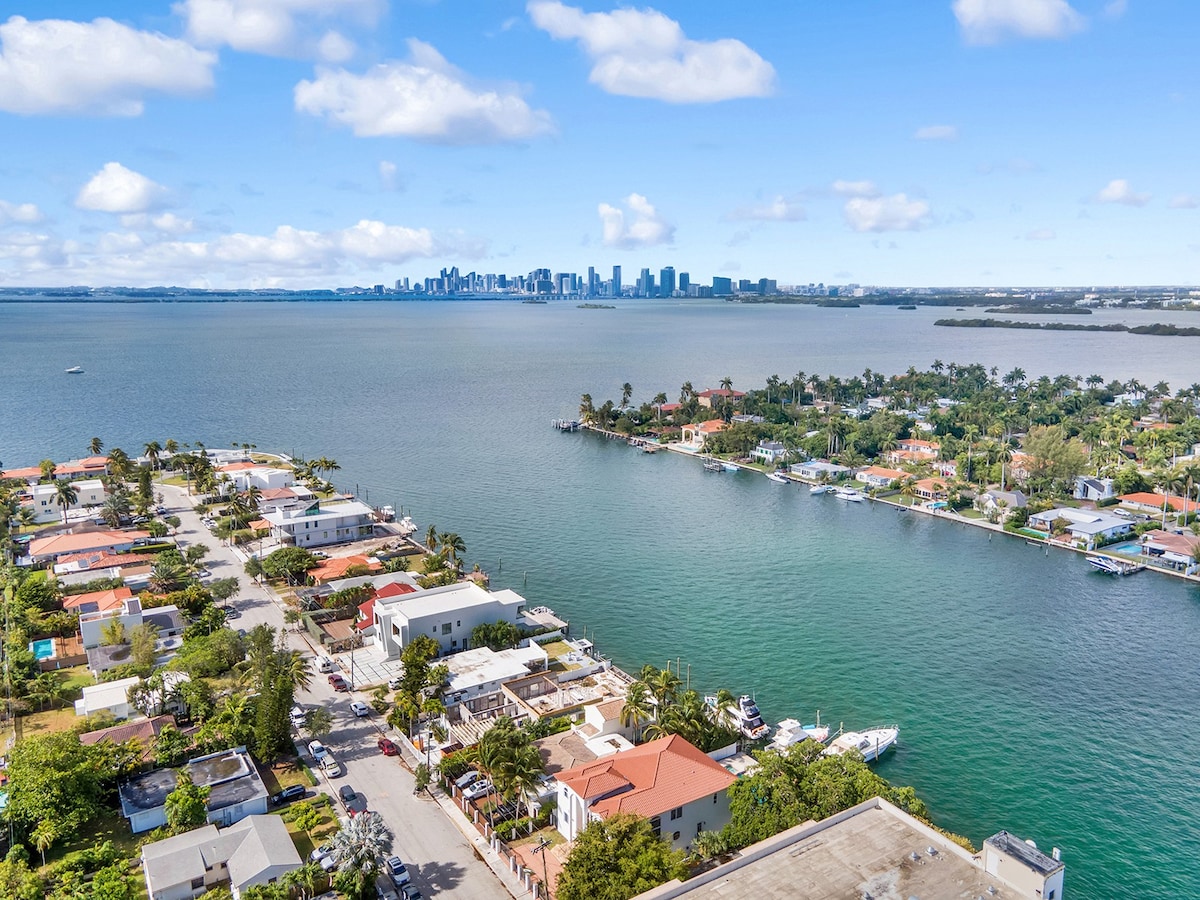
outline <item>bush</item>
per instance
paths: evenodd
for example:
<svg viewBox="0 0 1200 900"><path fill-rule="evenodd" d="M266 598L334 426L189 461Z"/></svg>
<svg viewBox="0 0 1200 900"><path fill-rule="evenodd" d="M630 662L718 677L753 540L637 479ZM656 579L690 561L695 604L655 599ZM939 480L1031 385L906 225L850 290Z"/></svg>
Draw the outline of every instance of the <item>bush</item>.
<svg viewBox="0 0 1200 900"><path fill-rule="evenodd" d="M1188 526L1200 519L1200 515L1190 511L1186 516L1182 515L1178 516L1176 520L1180 526Z"/></svg>
<svg viewBox="0 0 1200 900"><path fill-rule="evenodd" d="M1119 498L1116 496L1112 496L1096 501L1096 508L1103 508L1113 506L1119 503Z"/></svg>

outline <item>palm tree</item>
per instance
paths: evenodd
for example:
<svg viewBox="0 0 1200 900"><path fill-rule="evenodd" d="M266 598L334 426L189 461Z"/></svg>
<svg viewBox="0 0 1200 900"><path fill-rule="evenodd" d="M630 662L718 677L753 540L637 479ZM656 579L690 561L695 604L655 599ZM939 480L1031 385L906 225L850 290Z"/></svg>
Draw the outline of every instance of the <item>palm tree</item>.
<svg viewBox="0 0 1200 900"><path fill-rule="evenodd" d="M431 553L435 552L439 536L435 526L432 523L427 530L425 543L427 550Z"/></svg>
<svg viewBox="0 0 1200 900"><path fill-rule="evenodd" d="M679 688L682 683L678 675L669 669L655 670L650 678L646 679L646 685L654 698L658 708L658 715L661 719L663 709L675 701Z"/></svg>
<svg viewBox="0 0 1200 900"><path fill-rule="evenodd" d="M380 859L391 850L392 834L379 814L365 811L348 820L339 831L334 834L331 842L338 859L338 874L352 881L355 889L354 896L363 896L366 888L373 886L378 873Z"/></svg>
<svg viewBox="0 0 1200 900"><path fill-rule="evenodd" d="M151 441L146 444L144 448L144 454L149 461L153 469L158 470L160 455L163 451L163 448L158 441Z"/></svg>
<svg viewBox="0 0 1200 900"><path fill-rule="evenodd" d="M653 399L653 404L656 409L656 418L661 421L661 407L667 403L667 395L660 391Z"/></svg>
<svg viewBox="0 0 1200 900"><path fill-rule="evenodd" d="M465 551L465 544L461 536L456 533L450 532L445 532L440 535L440 544L442 552L447 555L455 567L459 567L460 557Z"/></svg>
<svg viewBox="0 0 1200 900"><path fill-rule="evenodd" d="M102 452L104 444L100 437L93 437L89 444L89 448L91 456L97 456Z"/></svg>
<svg viewBox="0 0 1200 900"><path fill-rule="evenodd" d="M73 483L64 480L56 482L55 491L55 503L61 508L64 525L67 521L67 510L78 501L78 493Z"/></svg>
<svg viewBox="0 0 1200 900"><path fill-rule="evenodd" d="M728 376L725 377L720 380L720 386L722 390L731 391L733 383L731 378Z"/></svg>
<svg viewBox="0 0 1200 900"><path fill-rule="evenodd" d="M625 701L620 713L620 723L622 727L631 728L635 743L639 740L642 723L651 719L653 714L650 699L650 693L645 683L641 681L634 681L627 689Z"/></svg>
<svg viewBox="0 0 1200 900"><path fill-rule="evenodd" d="M311 682L311 672L308 660L297 650L288 650L284 649L279 651L281 654L279 674L283 679L290 682L293 688L307 689ZM281 634L280 641L284 640Z"/></svg>
<svg viewBox="0 0 1200 900"><path fill-rule="evenodd" d="M127 454L119 448L113 448L109 453L107 458L109 469L113 477L122 482L127 481L131 470L131 463Z"/></svg>
<svg viewBox="0 0 1200 900"><path fill-rule="evenodd" d="M629 382L625 382L622 387L622 397L621 406L623 407L627 406L633 392L633 388Z"/></svg>
<svg viewBox="0 0 1200 900"><path fill-rule="evenodd" d="M590 424L594 418L595 410L593 398L589 393L584 393L581 397L579 411L580 421L586 424Z"/></svg>
<svg viewBox="0 0 1200 900"><path fill-rule="evenodd" d="M57 466L54 460L48 458L42 460L39 464L39 468L41 472L41 482L48 482L54 481Z"/></svg>
<svg viewBox="0 0 1200 900"><path fill-rule="evenodd" d="M164 452L169 456L173 456L178 452L179 448L178 442L174 438L165 440L163 447Z"/></svg>
<svg viewBox="0 0 1200 900"><path fill-rule="evenodd" d="M682 404L687 402L695 393L693 385L690 381L685 381L681 387L680 394L680 398L679 402Z"/></svg>

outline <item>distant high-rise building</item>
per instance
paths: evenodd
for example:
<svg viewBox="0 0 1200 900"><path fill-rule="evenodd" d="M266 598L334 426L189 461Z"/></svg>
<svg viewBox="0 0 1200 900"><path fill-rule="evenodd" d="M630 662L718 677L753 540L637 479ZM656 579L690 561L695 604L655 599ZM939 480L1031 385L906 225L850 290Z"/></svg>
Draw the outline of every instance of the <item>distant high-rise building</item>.
<svg viewBox="0 0 1200 900"><path fill-rule="evenodd" d="M654 283L653 277L648 268L643 268L640 274L638 284L638 295L642 297L649 297L653 295Z"/></svg>
<svg viewBox="0 0 1200 900"><path fill-rule="evenodd" d="M621 269L621 265L614 265L612 272L612 296L617 297L621 296L622 292Z"/></svg>
<svg viewBox="0 0 1200 900"><path fill-rule="evenodd" d="M675 271L672 266L668 266L661 269L660 273L659 296L664 297L671 297L675 289Z"/></svg>
<svg viewBox="0 0 1200 900"><path fill-rule="evenodd" d="M715 276L712 283L712 292L713 296L729 296L733 294L732 278Z"/></svg>
<svg viewBox="0 0 1200 900"><path fill-rule="evenodd" d="M690 276L688 272L681 272L678 276L678 288L681 293L685 295L689 295L690 281Z"/></svg>
<svg viewBox="0 0 1200 900"><path fill-rule="evenodd" d="M597 288L597 280L594 266L589 266L587 277L586 296L590 297L594 296L598 293Z"/></svg>

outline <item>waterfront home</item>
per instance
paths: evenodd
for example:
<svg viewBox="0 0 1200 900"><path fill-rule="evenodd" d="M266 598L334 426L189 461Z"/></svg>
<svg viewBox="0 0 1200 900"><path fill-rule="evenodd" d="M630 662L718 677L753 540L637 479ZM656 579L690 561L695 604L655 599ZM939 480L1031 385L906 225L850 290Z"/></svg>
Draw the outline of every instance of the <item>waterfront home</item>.
<svg viewBox="0 0 1200 900"><path fill-rule="evenodd" d="M69 611L76 611L81 614L98 612L105 613L123 606L124 602L133 598L131 589L125 586L117 588L65 596L63 602L63 609Z"/></svg>
<svg viewBox="0 0 1200 900"><path fill-rule="evenodd" d="M1178 534L1161 530L1154 530L1143 534L1141 538L1141 554L1149 560L1160 565L1164 565L1188 575L1196 574L1200 560L1200 537L1190 534Z"/></svg>
<svg viewBox="0 0 1200 900"><path fill-rule="evenodd" d="M1161 514L1165 508L1171 512L1182 513L1186 505L1189 510L1196 510L1197 505L1194 501L1190 503L1180 496L1149 492L1134 492L1118 496L1121 505L1152 514L1156 513Z"/></svg>
<svg viewBox="0 0 1200 900"><path fill-rule="evenodd" d="M448 678L442 693L444 703L448 710L460 703L469 703L479 698L490 698L490 702L471 709L473 713L485 712L491 708L505 705L501 687L506 682L545 670L550 662L547 652L535 643L527 642L525 646L496 651L485 646L459 652L444 658L443 663L447 666Z"/></svg>
<svg viewBox="0 0 1200 900"><path fill-rule="evenodd" d="M317 500L299 507L276 509L263 513L262 518L271 524L271 536L284 545L292 545L303 548L316 547L359 540L370 537L374 534L373 511L369 506L356 500L323 505L323 501Z"/></svg>
<svg viewBox="0 0 1200 900"><path fill-rule="evenodd" d="M995 488L980 495L977 504L981 511L990 516L995 515L998 521L1002 521L1008 518L1016 508L1027 508L1027 497L1020 491L1002 491Z"/></svg>
<svg viewBox="0 0 1200 900"><path fill-rule="evenodd" d="M145 543L150 537L147 531L96 531L75 534L69 533L35 539L29 543L29 560L35 565L53 562L63 555L80 553L97 552L112 554L128 552L140 543Z"/></svg>
<svg viewBox="0 0 1200 900"><path fill-rule="evenodd" d="M227 478L237 491L244 492L253 487L263 491L290 488L294 482L294 474L291 470L245 462L239 462L222 466L218 471Z"/></svg>
<svg viewBox="0 0 1200 900"><path fill-rule="evenodd" d="M761 440L758 445L751 453L751 457L767 466L773 466L786 458L789 452L781 441Z"/></svg>
<svg viewBox="0 0 1200 900"><path fill-rule="evenodd" d="M930 462L939 458L940 452L940 443L914 438L907 438L897 442L896 447L886 453L885 460L893 465L904 464L918 464Z"/></svg>
<svg viewBox="0 0 1200 900"><path fill-rule="evenodd" d="M938 477L932 477L918 480L913 485L914 495L922 500L936 502L948 500L949 494L945 479Z"/></svg>
<svg viewBox="0 0 1200 900"><path fill-rule="evenodd" d="M583 722L573 722L570 730L534 741L548 776L579 767L601 758L633 748L633 728L622 725L620 719L626 698L620 696L583 706Z"/></svg>
<svg viewBox="0 0 1200 900"><path fill-rule="evenodd" d="M937 473L943 477L953 479L957 477L958 465L956 460L950 459L939 459L934 461L933 467Z"/></svg>
<svg viewBox="0 0 1200 900"><path fill-rule="evenodd" d="M553 775L557 792L556 827L568 841L573 841L588 824L619 813L632 813L649 818L653 830L677 849L686 849L700 831L718 831L731 820L727 788L737 780L735 776L679 735L670 735Z"/></svg>
<svg viewBox="0 0 1200 900"><path fill-rule="evenodd" d="M696 398L700 406L707 408L713 408L715 403L721 399L727 399L735 405L745 397L745 393L739 391L727 389L707 389L696 394Z"/></svg>
<svg viewBox="0 0 1200 900"><path fill-rule="evenodd" d="M986 839L978 853L964 849L940 832L878 796L817 822L808 821L745 848L729 861L700 872L686 881L673 880L639 895L633 900L722 900L729 897L920 897L927 898L978 897L1023 898L1027 900L1062 900L1065 869L1056 849L1049 856L1030 843L1002 831Z"/></svg>
<svg viewBox="0 0 1200 900"><path fill-rule="evenodd" d="M790 465L790 472L805 480L812 481L835 481L851 473L852 470L848 467L822 460L811 460L803 463L798 463Z"/></svg>
<svg viewBox="0 0 1200 900"><path fill-rule="evenodd" d="M207 822L227 827L251 815L264 814L268 811L268 792L251 757L244 746L220 751L190 760L182 767L198 787L210 787ZM119 793L123 817L129 819L132 832L139 833L166 825L165 799L176 787L177 769L166 768L135 776L120 784Z"/></svg>
<svg viewBox="0 0 1200 900"><path fill-rule="evenodd" d="M1120 535L1127 534L1133 530L1133 523L1127 519L1121 518L1104 512L1068 507L1057 507L1052 509L1030 515L1027 522L1029 527L1049 534L1053 533L1055 521L1062 520L1065 524L1067 534L1086 549L1093 549L1098 545Z"/></svg>
<svg viewBox="0 0 1200 900"><path fill-rule="evenodd" d="M65 508L67 520L91 517L90 510L103 505L108 496L102 480L93 478L72 482L72 486L76 492L76 500ZM43 524L63 520L63 509L58 503L58 488L56 484L35 484L30 489L30 500L27 505L33 513L37 524Z"/></svg>
<svg viewBox="0 0 1200 900"><path fill-rule="evenodd" d="M479 625L503 621L524 627L525 598L510 590L490 592L472 582L468 581L445 586L404 592L394 596L385 596L381 590L374 600L372 624L374 640L389 660L399 658L401 651L418 635L425 634L438 642L442 654L469 649L471 632Z"/></svg>
<svg viewBox="0 0 1200 900"><path fill-rule="evenodd" d="M102 455L56 464L53 474L54 480L74 480L88 478L98 478L108 474L108 459ZM41 466L28 466L0 471L0 479L24 481L28 485L32 486L41 481L43 474Z"/></svg>
<svg viewBox="0 0 1200 900"><path fill-rule="evenodd" d="M316 584L322 584L342 579L347 577L347 571L352 568L359 567L365 568L372 574L377 573L382 569L382 565L378 559L360 554L356 554L344 557L335 557L322 561L319 566L308 571L309 578Z"/></svg>
<svg viewBox="0 0 1200 900"><path fill-rule="evenodd" d="M274 815L252 815L229 827L221 830L210 824L179 835L143 845L141 859L149 900L190 900L216 887L228 884L234 900L240 900L242 891L252 886L277 883L287 873L299 868L302 862L282 818Z"/></svg>
<svg viewBox="0 0 1200 900"><path fill-rule="evenodd" d="M1103 478L1083 476L1077 476L1074 481L1073 494L1074 499L1093 502L1105 500L1115 496L1114 480L1110 478Z"/></svg>
<svg viewBox="0 0 1200 900"><path fill-rule="evenodd" d="M900 470L874 465L860 470L855 474L855 480L862 482L873 488L885 488L897 481L903 481L909 474Z"/></svg>
<svg viewBox="0 0 1200 900"><path fill-rule="evenodd" d="M681 426L681 438L680 443L687 449L698 451L703 449L708 437L725 430L729 427L728 423L718 419L688 424Z"/></svg>
<svg viewBox="0 0 1200 900"><path fill-rule="evenodd" d="M665 403L656 407L658 411L659 416L665 418L669 419L681 408L682 404L678 403Z"/></svg>

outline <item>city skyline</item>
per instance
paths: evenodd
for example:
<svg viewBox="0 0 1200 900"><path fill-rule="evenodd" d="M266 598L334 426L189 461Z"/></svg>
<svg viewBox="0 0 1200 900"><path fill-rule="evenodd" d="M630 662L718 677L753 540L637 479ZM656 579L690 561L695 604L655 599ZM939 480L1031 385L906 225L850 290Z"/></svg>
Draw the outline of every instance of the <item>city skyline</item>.
<svg viewBox="0 0 1200 900"><path fill-rule="evenodd" d="M946 0L895 10L862 3L742 10L710 2L629 7L536 0L479 4L354 0L133 0L119 4L19 0L0 24L0 121L8 138L0 179L0 287L102 285L307 289L343 284L388 284L413 269L531 272L546 258L579 275L602 256L624 266L624 288L636 283L647 253L670 259L675 273L757 280L766 271L781 284L848 283L905 286L1193 285L1200 256L1200 179L1191 160L1200 114L1188 52L1200 11L1178 0Z"/></svg>

